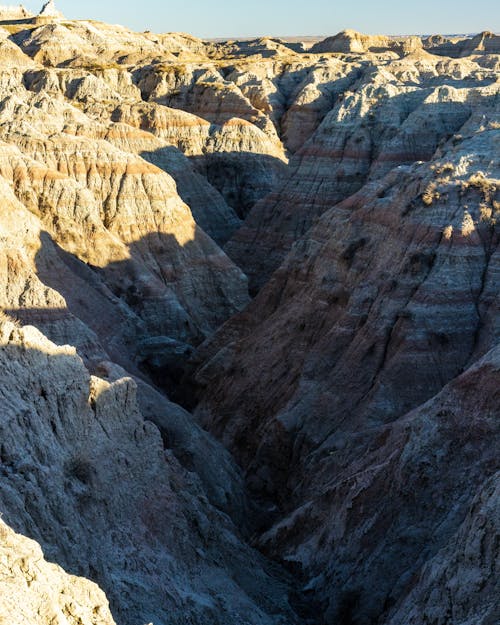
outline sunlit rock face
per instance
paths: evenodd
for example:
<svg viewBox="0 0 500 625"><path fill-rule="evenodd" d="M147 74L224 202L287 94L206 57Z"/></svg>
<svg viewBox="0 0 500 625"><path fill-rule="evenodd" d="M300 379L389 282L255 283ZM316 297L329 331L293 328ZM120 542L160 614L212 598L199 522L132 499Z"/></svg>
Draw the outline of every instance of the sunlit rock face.
<svg viewBox="0 0 500 625"><path fill-rule="evenodd" d="M482 524L481 502L473 501L480 489L490 492L497 461L500 373L498 357L500 329L499 183L498 154L500 137L497 106L486 105L463 122L459 134L442 145L428 163L399 166L324 212L316 224L297 240L285 260L249 307L224 325L203 348L198 376L202 400L197 409L200 419L227 445L245 469L248 486L275 511L258 543L266 553L305 572L306 583L330 621L349 617L353 623L387 622L421 622L422 613L446 622L466 622L477 609L485 624L492 613L487 580L492 576L492 550L476 551L468 527ZM484 504L484 521L490 541L497 523L493 506ZM436 598L437 588L450 588L452 618ZM468 557L474 560L477 595L469 592Z"/></svg>
<svg viewBox="0 0 500 625"><path fill-rule="evenodd" d="M45 560L42 550L36 542L13 532L4 522L0 520L0 579L2 586L2 600L0 608L0 618L6 623L31 623L35 625L44 625L57 622L73 625L116 625L109 610L108 602L103 592L94 584L85 579L68 574L60 567Z"/></svg>
<svg viewBox="0 0 500 625"><path fill-rule="evenodd" d="M34 17L34 14L25 8L23 5L20 4L16 6L11 5L9 6L4 5L0 5L0 21L18 20L22 20Z"/></svg>
<svg viewBox="0 0 500 625"><path fill-rule="evenodd" d="M50 1L37 17L20 8L0 10L0 322L0 513L1 621L22 625L186 624L245 625L492 625L496 595L499 380L499 182L498 37L488 31L469 38L370 36L348 30L322 41L302 43L265 37L249 41L205 42L185 34L138 32L89 20L67 21Z"/></svg>
<svg viewBox="0 0 500 625"><path fill-rule="evenodd" d="M460 62L424 53L417 52L379 65L372 57L371 62L337 65L339 74L329 90L330 101L326 100L321 125L295 153L290 162L288 175L270 194L256 204L241 229L236 232L225 249L250 277L251 286L255 290L261 287L279 266L295 241L304 234L327 209L358 191L368 182L379 179L396 166L431 160L440 146L454 135L459 135L462 127L471 116L496 111L498 87L496 70L482 67L475 56ZM369 55L355 55L363 60Z"/></svg>
<svg viewBox="0 0 500 625"><path fill-rule="evenodd" d="M63 19L64 15L56 8L54 0L48 0L43 6L39 14L38 13L38 18L45 18L53 20L59 19Z"/></svg>
<svg viewBox="0 0 500 625"><path fill-rule="evenodd" d="M91 376L72 346L56 347L33 327L19 328L7 320L0 321L1 392L5 402L2 412L2 464L0 499L4 521L18 532L36 539L42 545L45 558L72 573L92 579L106 589L117 622L128 624L154 622L184 623L186 618L202 623L208 618L215 623L268 623L295 622L286 600L287 584L272 579L272 569L259 554L243 544L229 518L208 503L197 474L182 469L173 454L164 448L158 427L143 418L136 401L136 384L114 365L102 363L99 377ZM19 578L22 571L31 584L29 594L22 582L20 590L30 598L25 614L41 603L44 591L50 599L36 622L49 624L51 615L73 611L71 623L112 623L103 594L86 582L64 577L62 570L43 564L39 548L31 548L19 571L11 559L23 557L16 550L28 550L29 543L23 539L20 545L12 545L13 536L1 526L0 552L14 550L1 564ZM2 585L2 608L7 616L19 618L13 606L5 605ZM59 585L64 597L56 596ZM224 472L221 454L219 472ZM227 479L219 487L230 487Z"/></svg>
<svg viewBox="0 0 500 625"><path fill-rule="evenodd" d="M174 179L155 164L141 157L142 147L149 153L161 152L164 145L157 146L153 136L150 142L134 135L135 131L127 125L94 121L60 97L55 99L48 93L26 91L21 76L14 75L5 89L1 118L2 147L0 154L2 178L9 183L18 200L42 222L45 231L43 242L47 246L50 239L73 259L73 273L78 260L86 264L84 282L99 281L143 322L149 334L167 335L183 341L195 342L210 334L224 319L248 302L246 278L194 221L189 208L178 195ZM100 335L98 324L102 322L92 311L92 297L86 298L56 271L53 287L74 300L73 313L90 305L89 316L95 318L94 329ZM201 178L187 166L184 174L185 184ZM44 245L34 263L41 262ZM103 328L102 340L106 342L107 329ZM19 304L12 300L9 308L17 308Z"/></svg>

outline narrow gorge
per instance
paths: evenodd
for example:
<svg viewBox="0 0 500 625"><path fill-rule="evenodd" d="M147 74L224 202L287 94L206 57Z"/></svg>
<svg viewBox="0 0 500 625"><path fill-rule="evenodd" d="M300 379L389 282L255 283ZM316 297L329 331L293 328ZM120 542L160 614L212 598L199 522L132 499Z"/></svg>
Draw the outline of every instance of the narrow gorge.
<svg viewBox="0 0 500 625"><path fill-rule="evenodd" d="M11 625L493 625L498 624L500 507L500 36L490 32L461 37L378 37L347 30L325 39L200 40L188 34L140 32L91 20L67 20L50 0L37 16L23 7L0 7L0 624Z"/></svg>

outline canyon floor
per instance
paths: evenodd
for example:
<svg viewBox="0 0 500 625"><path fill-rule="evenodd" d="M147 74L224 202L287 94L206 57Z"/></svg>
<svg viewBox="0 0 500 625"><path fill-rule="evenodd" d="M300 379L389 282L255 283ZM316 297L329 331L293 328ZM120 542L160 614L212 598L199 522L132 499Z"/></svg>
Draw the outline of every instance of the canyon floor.
<svg viewBox="0 0 500 625"><path fill-rule="evenodd" d="M499 622L500 212L500 36L487 32L466 38L370 36L347 30L321 41L280 40L206 41L181 33L139 33L94 21L67 21L50 1L38 17L21 8L0 10L0 623L19 625L494 625Z"/></svg>

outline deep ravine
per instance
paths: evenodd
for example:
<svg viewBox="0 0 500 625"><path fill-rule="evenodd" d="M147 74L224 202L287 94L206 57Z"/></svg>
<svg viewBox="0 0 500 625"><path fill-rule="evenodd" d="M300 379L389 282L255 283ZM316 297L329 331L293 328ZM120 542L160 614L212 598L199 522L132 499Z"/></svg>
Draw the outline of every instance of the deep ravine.
<svg viewBox="0 0 500 625"><path fill-rule="evenodd" d="M45 625L493 625L498 594L498 462L500 387L500 179L499 36L487 32L463 39L369 36L348 30L322 41L301 43L270 38L228 42L203 41L186 34L138 32L89 20L67 20L50 1L38 17L21 8L0 9L0 622Z"/></svg>

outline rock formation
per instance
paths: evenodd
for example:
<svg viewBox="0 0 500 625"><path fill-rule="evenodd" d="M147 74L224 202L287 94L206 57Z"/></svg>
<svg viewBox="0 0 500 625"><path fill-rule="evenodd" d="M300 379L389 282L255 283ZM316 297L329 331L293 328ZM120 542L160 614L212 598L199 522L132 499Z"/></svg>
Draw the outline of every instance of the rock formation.
<svg viewBox="0 0 500 625"><path fill-rule="evenodd" d="M103 592L93 583L66 573L58 566L45 561L41 548L37 543L13 532L4 522L0 520L0 571L1 593L0 618L5 623L29 623L35 625L45 625L49 623L67 623L71 625L82 623L96 625L116 625L110 613L107 600Z"/></svg>
<svg viewBox="0 0 500 625"><path fill-rule="evenodd" d="M433 54L457 58L458 57L465 57L475 55L479 55L500 54L500 36L491 32L485 31L471 38L464 38L452 39L440 36L433 36L426 39L423 42L424 47Z"/></svg>
<svg viewBox="0 0 500 625"><path fill-rule="evenodd" d="M65 20L50 1L36 18L21 8L0 10L0 393L0 620L17 625L241 624L246 625L492 625L498 593L498 462L500 386L500 216L498 36L487 32L470 37L386 37L345 31L325 40L303 43L266 37L244 41L203 41L182 33L140 33L98 22Z"/></svg>
<svg viewBox="0 0 500 625"><path fill-rule="evenodd" d="M356 61L350 73L340 65L337 76L329 90L323 109L310 130L317 129L291 159L288 174L272 192L255 205L242 228L236 232L225 250L250 277L253 288L260 288L280 264L296 239L306 231L325 210L361 189L366 182L380 178L394 167L431 159L439 145L457 133L471 115L497 111L497 71L480 67L473 61L459 62L418 55L395 61L388 66L376 67L371 63L358 66ZM315 92L307 85L308 97L318 102ZM308 104L301 105L302 118Z"/></svg>
<svg viewBox="0 0 500 625"><path fill-rule="evenodd" d="M202 389L197 414L233 453L246 470L247 484L272 513L259 544L268 554L305 573L304 584L319 601L327 622L350 618L352 622L404 622L409 612L419 622L409 591L430 614L447 614L445 605L431 607L433 587L424 581L437 556L460 526L477 492L498 467L491 454L498 444L499 334L499 300L498 162L493 155L499 151L498 111L486 106L463 123L461 138L448 140L430 163L400 166L325 212L315 225L296 242L286 260L246 310L228 322L203 349L197 380ZM451 609L461 621L474 611L476 597L458 599L469 585L465 573L456 579ZM457 567L463 539L459 537L440 567ZM493 555L479 565L479 579L491 580ZM485 584L480 602L485 624L491 611ZM392 607L403 604L399 616L391 617ZM454 488L457 474L461 474L459 494ZM425 585L415 589L414 575ZM483 388L480 402L474 389Z"/></svg>
<svg viewBox="0 0 500 625"><path fill-rule="evenodd" d="M63 14L56 8L54 0L48 0L43 6L38 16L38 17L45 18L56 19L60 19L64 18Z"/></svg>
<svg viewBox="0 0 500 625"><path fill-rule="evenodd" d="M29 11L21 4L17 6L0 6L0 21L6 21L25 20L34 17L34 14Z"/></svg>
<svg viewBox="0 0 500 625"><path fill-rule="evenodd" d="M2 393L6 402L2 414L2 450L1 503L5 521L19 532L34 537L43 547L45 557L80 575L89 576L105 587L115 616L119 623L184 622L187 615L197 623L209 618L214 622L279 623L272 613L287 614L286 585L270 581L270 565L240 542L230 520L209 505L195 475L181 469L174 456L163 448L159 430L141 416L136 402L134 382L104 364L100 371L105 378L91 376L71 346L57 347L33 328L18 329L8 321L1 322ZM32 594L43 592L35 587ZM93 606L87 604L89 615Z"/></svg>

